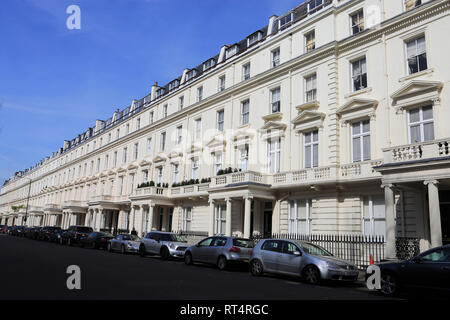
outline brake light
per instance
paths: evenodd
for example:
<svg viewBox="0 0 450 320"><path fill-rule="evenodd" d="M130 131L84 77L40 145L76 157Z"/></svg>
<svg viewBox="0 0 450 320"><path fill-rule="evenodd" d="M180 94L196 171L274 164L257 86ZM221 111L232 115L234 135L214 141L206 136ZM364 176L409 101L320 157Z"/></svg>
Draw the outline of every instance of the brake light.
<svg viewBox="0 0 450 320"><path fill-rule="evenodd" d="M101 242L105 242L107 240L105 238L101 238L100 240Z"/></svg>
<svg viewBox="0 0 450 320"><path fill-rule="evenodd" d="M240 252L240 249L238 247L234 247L234 246L230 248L229 252L237 252L235 253Z"/></svg>

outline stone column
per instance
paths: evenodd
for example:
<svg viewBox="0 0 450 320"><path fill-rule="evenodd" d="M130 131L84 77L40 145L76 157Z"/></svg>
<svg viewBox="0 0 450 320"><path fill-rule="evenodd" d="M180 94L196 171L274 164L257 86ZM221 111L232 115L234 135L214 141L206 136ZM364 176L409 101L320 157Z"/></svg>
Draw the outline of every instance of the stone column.
<svg viewBox="0 0 450 320"><path fill-rule="evenodd" d="M130 214L129 219L129 229L130 233L135 227L134 225L135 217L135 206L133 206L132 205Z"/></svg>
<svg viewBox="0 0 450 320"><path fill-rule="evenodd" d="M150 204L149 207L149 217L148 215L149 225L148 224L147 229L149 232L153 230L154 226L153 221L154 223L154 212L155 206L154 204Z"/></svg>
<svg viewBox="0 0 450 320"><path fill-rule="evenodd" d="M244 236L245 238L249 238L251 235L250 236L251 228L250 230L251 224L251 203L253 198L251 197L245 197L245 202L244 221Z"/></svg>
<svg viewBox="0 0 450 320"><path fill-rule="evenodd" d="M215 205L214 200L211 199L209 202L209 215L210 213L209 222L209 230L208 234L209 236L213 236L214 235L214 231L215 213Z"/></svg>
<svg viewBox="0 0 450 320"><path fill-rule="evenodd" d="M232 234L232 202L231 198L226 198L226 236L231 236Z"/></svg>
<svg viewBox="0 0 450 320"><path fill-rule="evenodd" d="M385 201L386 223L386 259L396 259L396 223L395 219L396 215L395 200L395 196L392 184L381 185L383 186L385 193Z"/></svg>
<svg viewBox="0 0 450 320"><path fill-rule="evenodd" d="M439 182L436 180L429 181L425 181L424 183L428 188L428 199L430 222L430 228L431 246L434 247L442 246L442 234L441 221L440 206L439 199L438 186L437 186Z"/></svg>
<svg viewBox="0 0 450 320"><path fill-rule="evenodd" d="M144 211L142 206L135 206L134 221L134 223L133 224L139 236L142 236L143 228L143 223L142 225L143 217L143 211ZM141 223L138 222L141 221ZM136 223L137 222L139 223Z"/></svg>

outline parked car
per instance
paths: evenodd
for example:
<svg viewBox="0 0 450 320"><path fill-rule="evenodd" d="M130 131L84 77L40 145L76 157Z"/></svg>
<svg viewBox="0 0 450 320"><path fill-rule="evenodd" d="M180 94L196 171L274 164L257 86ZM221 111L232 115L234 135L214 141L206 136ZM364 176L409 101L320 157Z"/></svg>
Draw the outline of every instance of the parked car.
<svg viewBox="0 0 450 320"><path fill-rule="evenodd" d="M66 232L62 233L60 240L60 243L69 245L78 244L80 243L80 240L88 236L88 234L92 233L93 231L94 230L90 227L82 226L70 226L67 230Z"/></svg>
<svg viewBox="0 0 450 320"><path fill-rule="evenodd" d="M6 225L0 225L0 233L4 233L2 234L6 233L7 227Z"/></svg>
<svg viewBox="0 0 450 320"><path fill-rule="evenodd" d="M82 247L98 249L106 249L109 242L109 240L113 239L113 235L109 233L105 232L92 232L87 235L87 236L82 238L79 240L80 244Z"/></svg>
<svg viewBox="0 0 450 320"><path fill-rule="evenodd" d="M307 283L316 284L323 280L336 280L353 282L357 280L359 272L356 266L342 259L334 257L330 252L319 246L311 243L279 239L262 239L254 248L250 261L251 273L255 276L259 276L265 273L270 273L290 275L303 278Z"/></svg>
<svg viewBox="0 0 450 320"><path fill-rule="evenodd" d="M128 252L136 253L139 251L139 247L141 242L141 240L138 236L129 234L119 234L114 238L109 241L108 246L108 251L112 252L113 251L119 251L123 254L127 253Z"/></svg>
<svg viewBox="0 0 450 320"><path fill-rule="evenodd" d="M32 227L28 233L27 234L27 238L31 239L35 239L34 240L38 238L39 233L42 228L43 227Z"/></svg>
<svg viewBox="0 0 450 320"><path fill-rule="evenodd" d="M23 231L23 232L22 236L28 238L29 238L29 235L32 229L31 227L25 227Z"/></svg>
<svg viewBox="0 0 450 320"><path fill-rule="evenodd" d="M251 239L229 237L227 236L214 236L202 240L198 243L186 249L184 257L185 263L189 265L195 262L199 262L217 265L220 270L224 270L230 263L248 263L255 243Z"/></svg>
<svg viewBox="0 0 450 320"><path fill-rule="evenodd" d="M14 226L12 230L11 228L10 234L14 236L18 236L18 237L22 236L24 228L26 227L23 226Z"/></svg>
<svg viewBox="0 0 450 320"><path fill-rule="evenodd" d="M38 239L40 240L49 241L52 239L52 235L55 231L60 230L62 229L59 227L46 226L41 229L38 234Z"/></svg>
<svg viewBox="0 0 450 320"><path fill-rule="evenodd" d="M396 295L406 288L415 289L430 289L442 291L450 293L450 244L428 250L406 261L394 262L387 262L376 264L380 267L381 273L381 287L380 291L383 295L390 296Z"/></svg>
<svg viewBox="0 0 450 320"><path fill-rule="evenodd" d="M144 238L141 238L141 242L139 248L139 253L142 258L147 254L155 254L159 255L164 259L169 259L170 257L179 258L183 258L185 251L187 247L187 241L179 235L175 233L163 232L157 231L153 231L146 234Z"/></svg>
<svg viewBox="0 0 450 320"><path fill-rule="evenodd" d="M52 242L59 242L62 234L63 232L68 231L63 229L59 228L54 230L50 233L50 237L49 241Z"/></svg>

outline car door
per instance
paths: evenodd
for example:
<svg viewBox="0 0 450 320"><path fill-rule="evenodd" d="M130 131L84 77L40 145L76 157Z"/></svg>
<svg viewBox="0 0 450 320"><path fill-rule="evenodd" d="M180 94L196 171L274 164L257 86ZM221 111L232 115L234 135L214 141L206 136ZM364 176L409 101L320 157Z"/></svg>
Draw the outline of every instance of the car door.
<svg viewBox="0 0 450 320"><path fill-rule="evenodd" d="M262 244L261 249L261 257L263 261L265 271L272 272L277 272L278 270L278 260L279 260L282 249L282 241L278 240L267 240Z"/></svg>
<svg viewBox="0 0 450 320"><path fill-rule="evenodd" d="M206 262L215 264L217 261L218 257L224 249L224 248L227 243L227 238L225 237L215 237L211 243L211 246L204 249L205 261Z"/></svg>
<svg viewBox="0 0 450 320"><path fill-rule="evenodd" d="M282 251L279 256L278 265L278 271L284 273L294 275L300 275L300 267L302 259L301 252L299 248L293 243L288 241L282 241Z"/></svg>
<svg viewBox="0 0 450 320"><path fill-rule="evenodd" d="M119 250L123 239L123 235L120 235L116 236L116 238L112 239L111 242L111 247L115 250Z"/></svg>
<svg viewBox="0 0 450 320"><path fill-rule="evenodd" d="M194 261L205 262L206 262L206 255L207 251L211 248L214 238L215 237L210 237L201 241L193 248L192 252L192 256L194 260Z"/></svg>

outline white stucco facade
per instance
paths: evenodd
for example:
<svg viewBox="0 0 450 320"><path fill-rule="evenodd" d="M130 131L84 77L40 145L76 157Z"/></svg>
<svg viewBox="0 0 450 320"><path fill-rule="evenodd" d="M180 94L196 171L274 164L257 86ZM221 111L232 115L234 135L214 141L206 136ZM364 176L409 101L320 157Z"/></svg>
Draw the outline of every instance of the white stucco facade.
<svg viewBox="0 0 450 320"><path fill-rule="evenodd" d="M420 239L421 250L449 241L450 193L450 133L449 118L450 44L445 39L450 26L450 0L412 1L396 0L337 1L332 0L313 9L308 2L294 9L291 22L283 16L270 18L268 26L238 44L237 55L230 56L233 46L221 48L211 65L201 65L197 75L188 80L191 69L187 69L169 86L153 86L149 95L142 99L133 101L126 117L116 111L111 119L96 122L94 127L71 141L66 141L63 148L34 167L16 174L3 185L0 195L0 224L23 224L27 215L27 225L88 225L98 229L136 229L140 234L152 229L232 234L246 236L272 233L351 234L379 235L386 237L386 256L395 257L395 238L412 237ZM237 172L217 175L217 170L229 167ZM248 47L251 38L257 40Z"/></svg>

